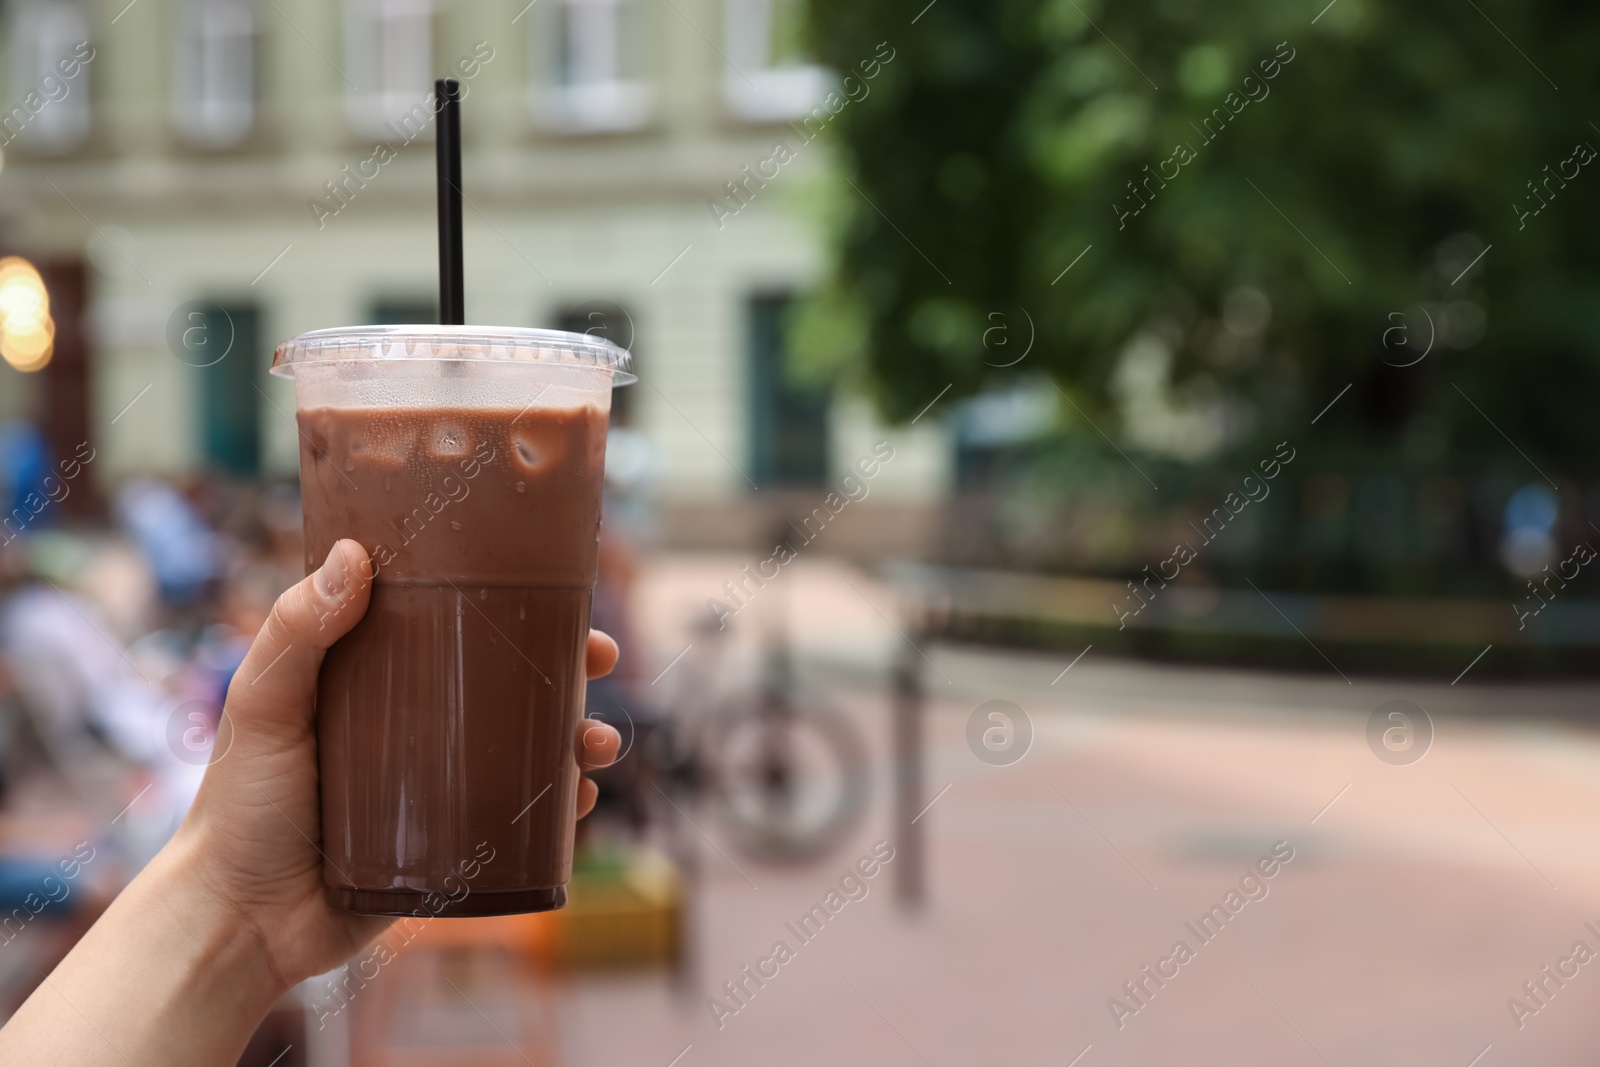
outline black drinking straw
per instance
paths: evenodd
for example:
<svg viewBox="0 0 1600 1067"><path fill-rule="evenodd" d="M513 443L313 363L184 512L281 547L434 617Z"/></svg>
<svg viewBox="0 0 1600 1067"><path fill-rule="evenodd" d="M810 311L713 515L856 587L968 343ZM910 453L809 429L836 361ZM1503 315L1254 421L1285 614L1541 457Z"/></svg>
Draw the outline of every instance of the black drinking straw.
<svg viewBox="0 0 1600 1067"><path fill-rule="evenodd" d="M463 273L460 115L459 83L453 79L436 80L437 113L436 163L440 301L440 324L464 324L464 277Z"/></svg>

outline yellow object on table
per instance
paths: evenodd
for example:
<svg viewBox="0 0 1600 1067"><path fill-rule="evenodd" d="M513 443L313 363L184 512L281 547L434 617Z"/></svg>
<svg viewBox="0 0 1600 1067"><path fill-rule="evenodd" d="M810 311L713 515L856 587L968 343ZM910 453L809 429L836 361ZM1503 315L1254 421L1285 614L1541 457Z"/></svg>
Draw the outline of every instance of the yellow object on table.
<svg viewBox="0 0 1600 1067"><path fill-rule="evenodd" d="M557 959L572 968L606 968L670 964L677 960L681 942L682 880L674 865L661 853L648 849L636 848L614 853L592 853L575 861L567 908L550 914L557 920Z"/></svg>
<svg viewBox="0 0 1600 1067"><path fill-rule="evenodd" d="M436 948L507 947L534 965L587 969L670 964L677 960L681 942L682 878L667 856L649 848L592 849L575 857L567 907L551 912L428 922L417 936L417 944Z"/></svg>

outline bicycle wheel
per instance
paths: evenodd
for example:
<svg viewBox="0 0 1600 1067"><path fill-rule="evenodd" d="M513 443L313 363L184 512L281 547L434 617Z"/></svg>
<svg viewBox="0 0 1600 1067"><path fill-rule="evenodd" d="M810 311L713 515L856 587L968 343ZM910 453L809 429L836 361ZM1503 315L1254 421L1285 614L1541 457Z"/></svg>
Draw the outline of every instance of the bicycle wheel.
<svg viewBox="0 0 1600 1067"><path fill-rule="evenodd" d="M808 704L798 708L743 707L726 710L715 718L708 738L715 813L739 851L772 862L800 862L820 856L844 839L864 814L870 790L870 765L865 744L857 728L841 713L827 705Z"/></svg>

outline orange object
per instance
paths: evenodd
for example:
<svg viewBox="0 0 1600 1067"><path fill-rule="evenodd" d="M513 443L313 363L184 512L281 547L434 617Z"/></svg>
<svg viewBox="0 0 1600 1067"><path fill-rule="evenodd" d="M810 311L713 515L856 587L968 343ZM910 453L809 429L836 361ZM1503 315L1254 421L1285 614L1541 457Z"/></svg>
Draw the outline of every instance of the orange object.
<svg viewBox="0 0 1600 1067"><path fill-rule="evenodd" d="M562 911L476 918L458 918L421 921L420 927L415 928L410 944L414 949L436 949L504 948L516 953L532 965L548 968L560 960L562 937ZM405 919L395 926L396 933L403 933Z"/></svg>

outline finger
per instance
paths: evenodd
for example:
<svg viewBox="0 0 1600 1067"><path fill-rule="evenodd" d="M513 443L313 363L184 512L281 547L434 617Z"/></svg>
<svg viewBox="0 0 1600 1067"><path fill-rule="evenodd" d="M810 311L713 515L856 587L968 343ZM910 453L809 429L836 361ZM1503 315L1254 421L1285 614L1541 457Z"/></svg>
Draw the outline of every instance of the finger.
<svg viewBox="0 0 1600 1067"><path fill-rule="evenodd" d="M602 631L590 630L586 651L586 672L589 679L604 677L613 669L619 659L619 649L615 640Z"/></svg>
<svg viewBox="0 0 1600 1067"><path fill-rule="evenodd" d="M598 788L592 780L583 777L579 781L577 797L576 817L580 819L584 817L592 811L596 803L598 794Z"/></svg>
<svg viewBox="0 0 1600 1067"><path fill-rule="evenodd" d="M335 544L321 567L280 596L231 682L225 708L236 729L247 724L309 729L317 674L327 649L362 619L369 602L374 569L365 550L354 540L342 539Z"/></svg>
<svg viewBox="0 0 1600 1067"><path fill-rule="evenodd" d="M617 758L621 743L620 733L610 725L596 720L586 719L579 724L575 749L580 769L586 771L602 768L613 763Z"/></svg>

